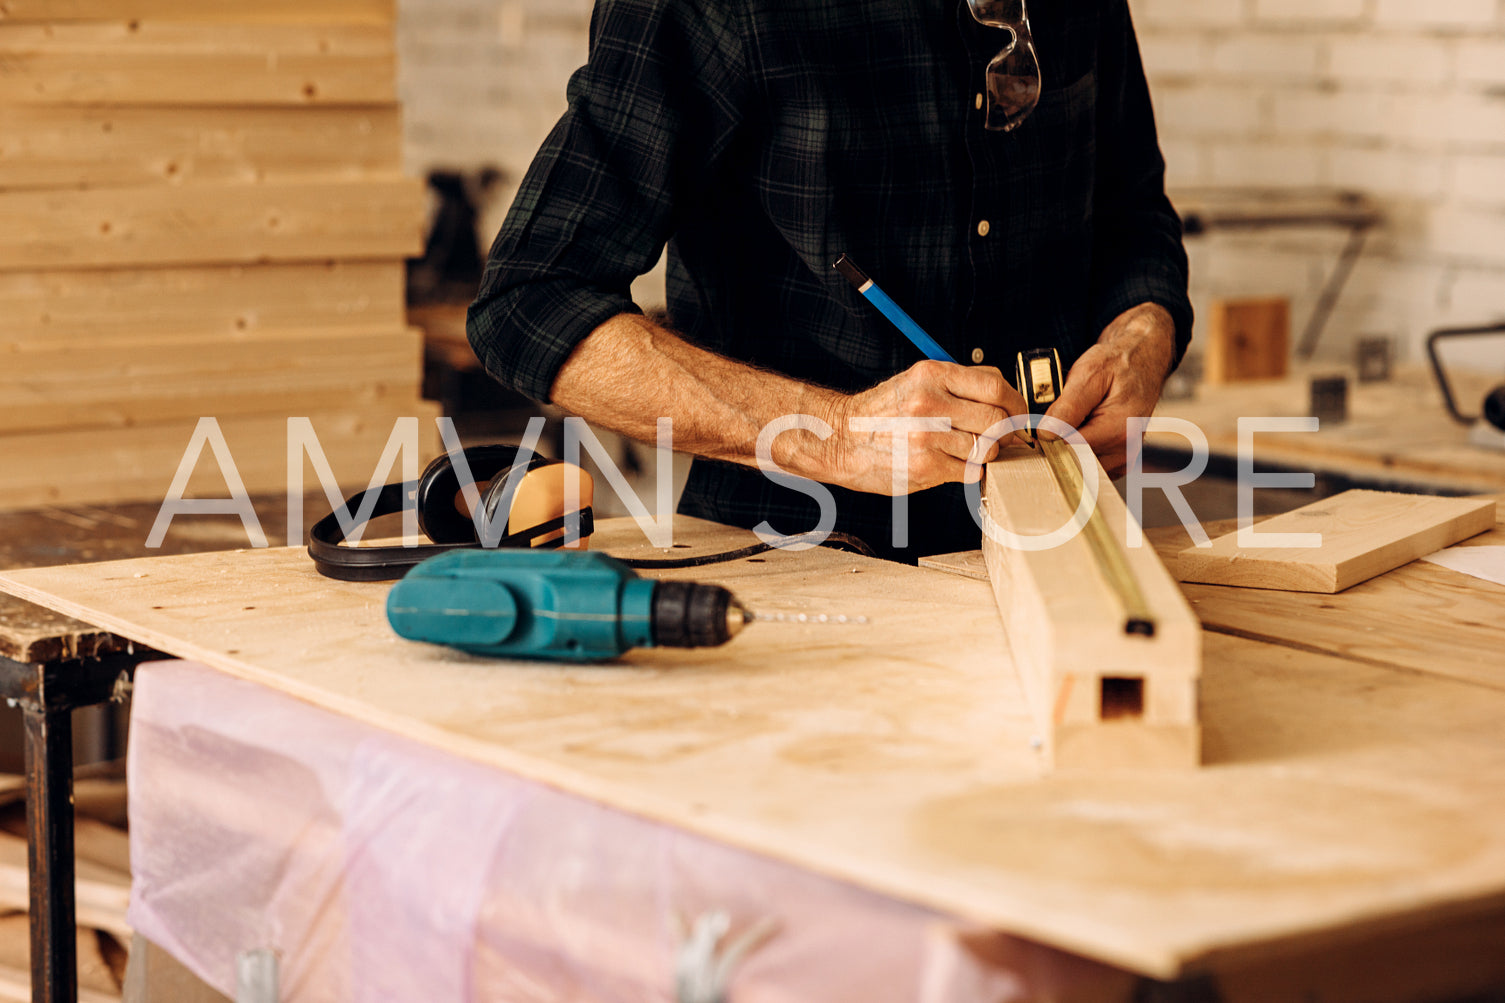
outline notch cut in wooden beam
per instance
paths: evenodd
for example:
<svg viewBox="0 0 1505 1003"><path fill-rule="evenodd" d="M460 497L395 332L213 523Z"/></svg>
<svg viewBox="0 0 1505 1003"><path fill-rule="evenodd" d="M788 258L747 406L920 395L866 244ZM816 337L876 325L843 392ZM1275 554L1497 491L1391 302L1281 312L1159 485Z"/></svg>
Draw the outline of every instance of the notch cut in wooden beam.
<svg viewBox="0 0 1505 1003"><path fill-rule="evenodd" d="M1034 718L1046 769L1194 767L1201 760L1197 692L1201 661L1201 627L1178 587L1150 546L1127 547L1127 510L1098 462L1091 460L1097 484L1096 510L1114 555L1130 572L1156 628L1152 636L1126 631L1125 604L1084 533L1078 531L1049 549L1034 549L1028 542L1072 524L1076 500L1062 490L1043 450L1008 449L985 470L983 556Z"/></svg>
<svg viewBox="0 0 1505 1003"><path fill-rule="evenodd" d="M1137 720L1142 718L1144 707L1144 679L1137 677L1118 677L1104 676L1100 682L1100 718L1105 721L1114 720Z"/></svg>

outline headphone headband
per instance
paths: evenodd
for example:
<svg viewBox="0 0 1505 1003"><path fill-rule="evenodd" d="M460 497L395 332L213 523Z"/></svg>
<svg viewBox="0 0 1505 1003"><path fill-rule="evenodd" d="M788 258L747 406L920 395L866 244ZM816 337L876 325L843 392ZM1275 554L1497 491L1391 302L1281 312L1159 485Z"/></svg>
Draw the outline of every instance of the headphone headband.
<svg viewBox="0 0 1505 1003"><path fill-rule="evenodd" d="M359 512L373 491L377 491L370 514L349 528L354 532L374 519L416 506L420 528L434 543L407 546L357 547L343 545L348 537L337 512L331 512L313 525L307 550L320 574L343 581L382 581L399 579L413 566L427 558L450 550L481 547L474 517L465 515L455 504L462 491L461 473L447 454L432 462L418 481L394 483L361 492L345 500L345 512ZM560 463L504 444L466 448L460 456L469 469L465 484L492 481L481 499L480 516L490 522L503 501L508 502L532 470ZM564 529L563 537L537 545L556 548L589 537L594 530L591 506L587 506L515 532L509 524L496 546L531 547L537 539ZM526 465L520 477L513 473L520 462Z"/></svg>

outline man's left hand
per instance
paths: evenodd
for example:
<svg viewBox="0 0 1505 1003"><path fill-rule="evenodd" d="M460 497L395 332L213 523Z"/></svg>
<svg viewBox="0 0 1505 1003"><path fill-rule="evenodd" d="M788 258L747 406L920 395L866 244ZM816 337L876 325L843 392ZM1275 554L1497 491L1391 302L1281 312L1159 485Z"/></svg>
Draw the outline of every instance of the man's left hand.
<svg viewBox="0 0 1505 1003"><path fill-rule="evenodd" d="M1094 346L1085 351L1072 367L1060 396L1046 413L1077 428L1112 477L1121 476L1127 467L1126 444L1128 418L1151 416L1174 358L1175 328L1170 312L1157 304L1145 303L1123 312L1108 325Z"/></svg>

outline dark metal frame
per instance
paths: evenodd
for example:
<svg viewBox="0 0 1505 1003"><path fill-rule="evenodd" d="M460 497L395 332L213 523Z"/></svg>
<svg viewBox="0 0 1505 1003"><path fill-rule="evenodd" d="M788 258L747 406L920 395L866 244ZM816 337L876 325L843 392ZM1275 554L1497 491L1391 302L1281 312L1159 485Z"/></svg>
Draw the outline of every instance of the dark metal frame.
<svg viewBox="0 0 1505 1003"><path fill-rule="evenodd" d="M1446 407L1453 419L1462 425L1469 426L1479 421L1484 414L1466 415L1459 410L1454 393L1441 359L1438 348L1439 342L1451 338L1505 335L1505 321L1488 325L1442 329L1431 332L1427 338L1426 347L1430 364Z"/></svg>
<svg viewBox="0 0 1505 1003"><path fill-rule="evenodd" d="M1298 210L1282 206L1272 193L1265 193L1264 198L1273 202L1268 208L1235 211L1189 210L1183 216L1184 233L1188 236L1200 235L1216 229L1249 230L1276 227L1311 226L1334 226L1348 229L1349 233L1336 265L1324 283L1312 312L1296 346L1296 357L1303 359L1311 358L1327 322L1363 250L1369 231L1381 222L1383 217L1355 192L1337 192L1334 206L1321 210Z"/></svg>
<svg viewBox="0 0 1505 1003"><path fill-rule="evenodd" d="M76 940L72 714L75 709L127 698L135 664L161 655L143 650L89 658L27 664L0 655L0 697L19 707L23 713L28 845L32 1003L76 1003L78 995Z"/></svg>

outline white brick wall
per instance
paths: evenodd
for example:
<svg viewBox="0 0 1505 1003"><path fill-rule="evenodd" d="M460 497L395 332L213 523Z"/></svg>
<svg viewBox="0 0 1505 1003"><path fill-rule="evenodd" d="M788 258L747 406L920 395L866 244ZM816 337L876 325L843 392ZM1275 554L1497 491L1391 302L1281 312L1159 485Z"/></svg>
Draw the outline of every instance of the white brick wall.
<svg viewBox="0 0 1505 1003"><path fill-rule="evenodd" d="M400 93L404 104L406 168L419 176L436 167L472 170L488 165L500 168L506 177L480 222L484 244L494 235L532 157L565 107L565 86L571 73L585 61L591 0L399 0L398 44Z"/></svg>
<svg viewBox="0 0 1505 1003"><path fill-rule="evenodd" d="M1362 191L1380 204L1388 223L1374 235L1323 338L1322 355L1345 358L1359 334L1390 333L1414 359L1429 327L1505 318L1505 0L1130 0L1153 90L1172 189L1212 185L1269 188L1322 186ZM409 168L501 166L510 179L481 223L486 240L493 234L531 157L564 106L564 83L584 58L591 0L400 0L399 49ZM1190 240L1195 303L1219 295L1290 295L1298 333L1336 259L1344 236L1332 230L1300 230L1234 235L1216 233Z"/></svg>
<svg viewBox="0 0 1505 1003"><path fill-rule="evenodd" d="M1417 360L1425 333L1433 327L1505 319L1505 0L1217 0L1131 0L1165 147L1171 189L1216 186L1299 188L1315 185L1364 192L1380 206L1388 220L1371 240L1322 338L1320 356L1346 359L1359 335L1386 334L1400 340L1402 354ZM1215 233L1191 240L1194 302L1202 305L1216 295L1291 295L1294 327L1300 332L1343 243L1337 231L1300 229L1235 235Z"/></svg>

